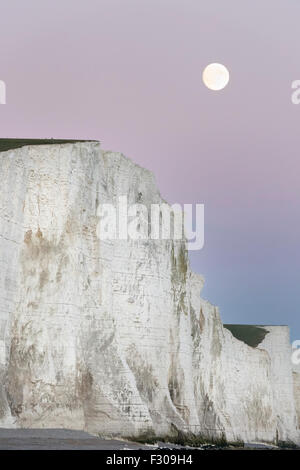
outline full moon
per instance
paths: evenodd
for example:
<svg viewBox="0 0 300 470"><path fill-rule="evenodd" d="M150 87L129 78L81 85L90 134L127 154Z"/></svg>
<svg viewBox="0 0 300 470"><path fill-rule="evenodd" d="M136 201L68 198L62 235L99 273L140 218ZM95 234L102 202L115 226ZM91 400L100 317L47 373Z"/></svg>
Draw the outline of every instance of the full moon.
<svg viewBox="0 0 300 470"><path fill-rule="evenodd" d="M207 65L203 72L202 78L205 85L211 90L218 91L226 87L229 81L229 72L227 68L223 65L218 63L212 63Z"/></svg>

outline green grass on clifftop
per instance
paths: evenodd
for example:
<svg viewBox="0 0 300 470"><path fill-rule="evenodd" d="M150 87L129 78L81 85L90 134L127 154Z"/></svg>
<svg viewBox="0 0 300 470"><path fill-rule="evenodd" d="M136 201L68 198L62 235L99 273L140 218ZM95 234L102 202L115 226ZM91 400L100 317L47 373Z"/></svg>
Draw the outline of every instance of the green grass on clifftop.
<svg viewBox="0 0 300 470"><path fill-rule="evenodd" d="M42 145L59 144L63 144L81 142L97 142L95 141L84 140L52 139L12 139L14 138L4 139L0 138L0 152L2 152L30 145Z"/></svg>
<svg viewBox="0 0 300 470"><path fill-rule="evenodd" d="M224 324L224 327L228 329L232 333L234 337L252 347L256 347L263 341L265 337L268 332L268 330L260 326L248 325L242 325Z"/></svg>

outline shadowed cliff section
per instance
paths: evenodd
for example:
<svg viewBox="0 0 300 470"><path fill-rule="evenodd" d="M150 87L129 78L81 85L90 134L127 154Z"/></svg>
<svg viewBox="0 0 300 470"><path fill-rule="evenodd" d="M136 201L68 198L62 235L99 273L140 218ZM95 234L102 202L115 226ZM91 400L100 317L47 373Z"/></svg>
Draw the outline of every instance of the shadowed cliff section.
<svg viewBox="0 0 300 470"><path fill-rule="evenodd" d="M12 138L4 139L0 138L0 152L8 151L9 150L31 145L44 145L59 144L63 144L83 142L98 142L95 140L89 140L55 139L16 139Z"/></svg>
<svg viewBox="0 0 300 470"><path fill-rule="evenodd" d="M234 337L248 345L252 347L256 347L263 341L265 337L268 332L265 328L252 325L244 325L224 324L224 327L228 329L232 333Z"/></svg>

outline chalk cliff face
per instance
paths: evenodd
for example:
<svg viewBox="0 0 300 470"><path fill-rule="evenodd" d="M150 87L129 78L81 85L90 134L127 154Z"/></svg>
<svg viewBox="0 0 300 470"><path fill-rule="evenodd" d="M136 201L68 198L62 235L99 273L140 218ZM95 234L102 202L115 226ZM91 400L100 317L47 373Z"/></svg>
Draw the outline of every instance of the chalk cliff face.
<svg viewBox="0 0 300 470"><path fill-rule="evenodd" d="M217 308L200 297L204 278L190 271L185 242L143 240L138 241L100 240L97 236L97 208L100 203L115 202L119 196L127 195L129 203L141 202L147 205L162 201L151 173L136 165L119 153L103 152L97 142L74 143L25 146L0 153L1 192L0 201L0 426L33 427L60 427L86 430L93 433L129 436L153 429L159 435L176 429L215 436L225 433L228 439L272 441L276 439L299 441L299 374L292 372L287 328L265 327L268 333L258 347L252 347L237 339L222 324Z"/></svg>

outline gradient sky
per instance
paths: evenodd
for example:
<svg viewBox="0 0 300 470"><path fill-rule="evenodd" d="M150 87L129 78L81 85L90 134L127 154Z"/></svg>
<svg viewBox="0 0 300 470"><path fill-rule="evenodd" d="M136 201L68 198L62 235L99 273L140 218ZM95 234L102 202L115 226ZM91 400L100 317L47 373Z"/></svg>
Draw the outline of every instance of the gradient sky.
<svg viewBox="0 0 300 470"><path fill-rule="evenodd" d="M120 151L154 172L163 197L172 203L204 203L206 212L206 240L204 249L191 255L192 267L207 278L203 295L220 308L223 321L230 323L289 324L293 339L300 339L299 294L299 245L300 107L291 103L291 82L300 78L299 44L300 40L300 2L295 0L205 0L25 0L0 1L0 78L7 84L7 105L0 105L0 137L40 137L100 139L103 148ZM228 66L231 76L230 84L222 92L213 92L204 87L201 78L203 68L210 62L220 62Z"/></svg>

